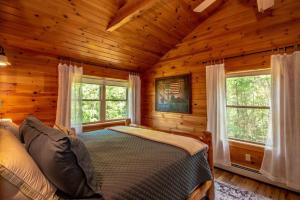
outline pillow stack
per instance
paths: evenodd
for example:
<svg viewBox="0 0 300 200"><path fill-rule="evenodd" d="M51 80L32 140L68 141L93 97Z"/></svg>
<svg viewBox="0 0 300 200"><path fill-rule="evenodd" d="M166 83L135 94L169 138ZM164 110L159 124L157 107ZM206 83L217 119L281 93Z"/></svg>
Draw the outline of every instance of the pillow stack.
<svg viewBox="0 0 300 200"><path fill-rule="evenodd" d="M28 117L22 124L20 127L20 138L25 143L25 147L33 159L50 182L57 187L58 191L69 197L76 198L101 197L100 187L96 182L94 176L94 171L88 151L82 141L75 137L70 137L66 134L62 134L60 130L49 127L45 125L35 117Z"/></svg>
<svg viewBox="0 0 300 200"><path fill-rule="evenodd" d="M0 193L0 199L6 199L15 200L19 199L46 200L53 200L58 198L55 194L56 190L55 186L48 181L40 170L39 168L27 152L23 145L20 142L9 130L5 130L6 129L0 128L0 184L1 188Z"/></svg>

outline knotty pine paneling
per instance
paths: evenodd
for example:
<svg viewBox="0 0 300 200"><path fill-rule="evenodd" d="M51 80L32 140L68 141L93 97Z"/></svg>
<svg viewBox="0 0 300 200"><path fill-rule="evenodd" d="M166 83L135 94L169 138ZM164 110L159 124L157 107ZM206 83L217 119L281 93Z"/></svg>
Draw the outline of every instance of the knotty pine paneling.
<svg viewBox="0 0 300 200"><path fill-rule="evenodd" d="M230 150L231 154L230 158L232 163L234 163L249 167L253 169L260 170L264 154L264 147L260 145L252 144L250 145L246 143L232 140L232 141L229 142ZM245 154L249 154L250 156L250 161L245 160Z"/></svg>
<svg viewBox="0 0 300 200"><path fill-rule="evenodd" d="M246 53L275 48L287 45L300 43L300 1L296 0L275 0L275 7L271 14L266 12L264 16L259 15L251 3L253 1L248 1L230 0L225 3L220 10L215 13L198 26L195 30L185 37L181 43L177 44L175 48L171 50L154 66L142 74L142 124L165 130L176 130L188 132L197 135L198 132L206 129L207 122L206 95L206 86L205 67L202 62L213 58L222 60L223 57L237 55L242 55ZM155 78L178 75L187 73L192 73L192 114L166 113L155 111ZM225 60L225 66L226 73L270 68L270 53L266 53L254 54ZM259 169L263 153L262 151L254 151L252 147L231 145L232 155L233 162ZM254 160L246 164L244 154L245 152L250 153ZM234 154L235 151L239 152L241 149L244 153Z"/></svg>
<svg viewBox="0 0 300 200"><path fill-rule="evenodd" d="M17 1L13 0L0 0L0 19L1 23L0 38L0 43L6 47L14 47L36 51L60 56L71 57L86 61L92 62L102 66L133 70L136 71L150 67L154 64L169 50L181 40L198 25L199 21L203 16L193 12L192 9L204 0L157 0L151 8L146 10L133 19L116 30L112 32L105 31L111 19L115 17L119 8L118 1L112 0L66 1L56 0L47 1L35 0Z"/></svg>
<svg viewBox="0 0 300 200"><path fill-rule="evenodd" d="M173 49L168 52L160 61L161 64L170 64L174 62L184 62L188 60L191 63L196 63L203 60L211 58L220 58L260 50L268 49L284 45L298 43L300 40L300 28L299 24L300 18L300 12L298 12L300 7L300 1L296 0L275 0L275 7L271 13L267 13L262 16L258 14L257 9L247 2L252 2L250 1L231 0L226 2L218 12L211 16L202 23L180 43Z"/></svg>
<svg viewBox="0 0 300 200"><path fill-rule="evenodd" d="M7 56L12 65L5 68L0 68L0 99L3 105L0 109L0 118L12 118L14 122L18 124L21 123L26 116L31 114L36 116L46 123L51 125L55 122L58 84L58 76L57 67L59 60L55 57L18 49L6 49ZM121 79L128 79L128 72L124 71L83 64L83 68L84 74L88 75Z"/></svg>
<svg viewBox="0 0 300 200"><path fill-rule="evenodd" d="M287 45L300 43L300 7L300 1L296 0L275 0L275 7L271 13L265 13L263 16L258 13L253 1L230 0L225 2L220 9L203 22L193 31L184 38L182 42L163 56L157 64L142 74L142 121L143 125L147 125L162 129L177 129L194 133L201 130L206 129L206 89L205 68L202 62L213 58L222 60L223 57L235 55L242 55L246 53L251 53L256 51L270 49ZM192 114L183 114L156 112L154 107L155 85L155 78L177 75L188 73L192 73ZM226 72L243 71L247 70L264 69L270 67L270 53L262 53L225 60Z"/></svg>

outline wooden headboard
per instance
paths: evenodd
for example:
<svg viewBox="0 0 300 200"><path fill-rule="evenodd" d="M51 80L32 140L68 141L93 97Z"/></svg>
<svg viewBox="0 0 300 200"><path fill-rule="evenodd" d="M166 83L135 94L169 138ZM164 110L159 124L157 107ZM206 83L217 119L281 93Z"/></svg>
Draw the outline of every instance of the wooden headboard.
<svg viewBox="0 0 300 200"><path fill-rule="evenodd" d="M124 126L122 125L128 126L130 125L130 121L132 120L128 119L123 119L125 120L110 121L101 123L97 123L85 125L83 125L83 132L87 132L96 130L103 129L108 127L117 126Z"/></svg>

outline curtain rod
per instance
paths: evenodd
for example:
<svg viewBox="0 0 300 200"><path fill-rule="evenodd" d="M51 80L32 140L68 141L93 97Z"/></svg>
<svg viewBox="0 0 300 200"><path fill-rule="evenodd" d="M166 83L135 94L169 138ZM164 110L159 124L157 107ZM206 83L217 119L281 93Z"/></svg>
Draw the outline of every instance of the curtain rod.
<svg viewBox="0 0 300 200"><path fill-rule="evenodd" d="M280 50L283 49L284 54L287 50L288 49L292 48L295 50L293 51L299 50L299 48L300 44L294 44L296 45L292 45L284 46L276 48L264 50L255 51L242 54L239 54L227 56L219 58L215 58L209 59L206 60L201 62L203 64L212 63L218 63L216 62L220 61L224 62L224 60L237 58L240 57L252 55L257 54L266 53L270 52L271 53L278 51L276 52L280 53Z"/></svg>
<svg viewBox="0 0 300 200"><path fill-rule="evenodd" d="M122 69L115 67L102 66L102 65L92 62L88 61L84 61L84 62L80 60L71 58L69 57L59 56L56 58L58 58L60 62L64 62L63 61L70 64L72 63L76 63L82 65L83 65L83 64L96 66L104 68L117 70L124 71L132 73L138 73L138 71L131 70L127 69Z"/></svg>

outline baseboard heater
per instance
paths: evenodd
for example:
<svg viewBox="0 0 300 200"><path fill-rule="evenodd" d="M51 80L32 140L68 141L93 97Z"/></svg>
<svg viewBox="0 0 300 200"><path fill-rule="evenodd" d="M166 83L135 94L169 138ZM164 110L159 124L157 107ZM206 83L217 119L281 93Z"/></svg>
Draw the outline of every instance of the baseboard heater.
<svg viewBox="0 0 300 200"><path fill-rule="evenodd" d="M258 174L262 175L261 174L258 170L252 168L248 168L248 167L233 163L232 162L231 166L237 168L251 172Z"/></svg>
<svg viewBox="0 0 300 200"><path fill-rule="evenodd" d="M232 163L230 167L218 164L213 165L218 168L220 168L226 171L229 171L236 174L247 177L248 178L263 182L269 184L286 189L299 193L300 191L288 187L284 185L270 180L263 176L259 171L259 170L251 168L234 163Z"/></svg>

